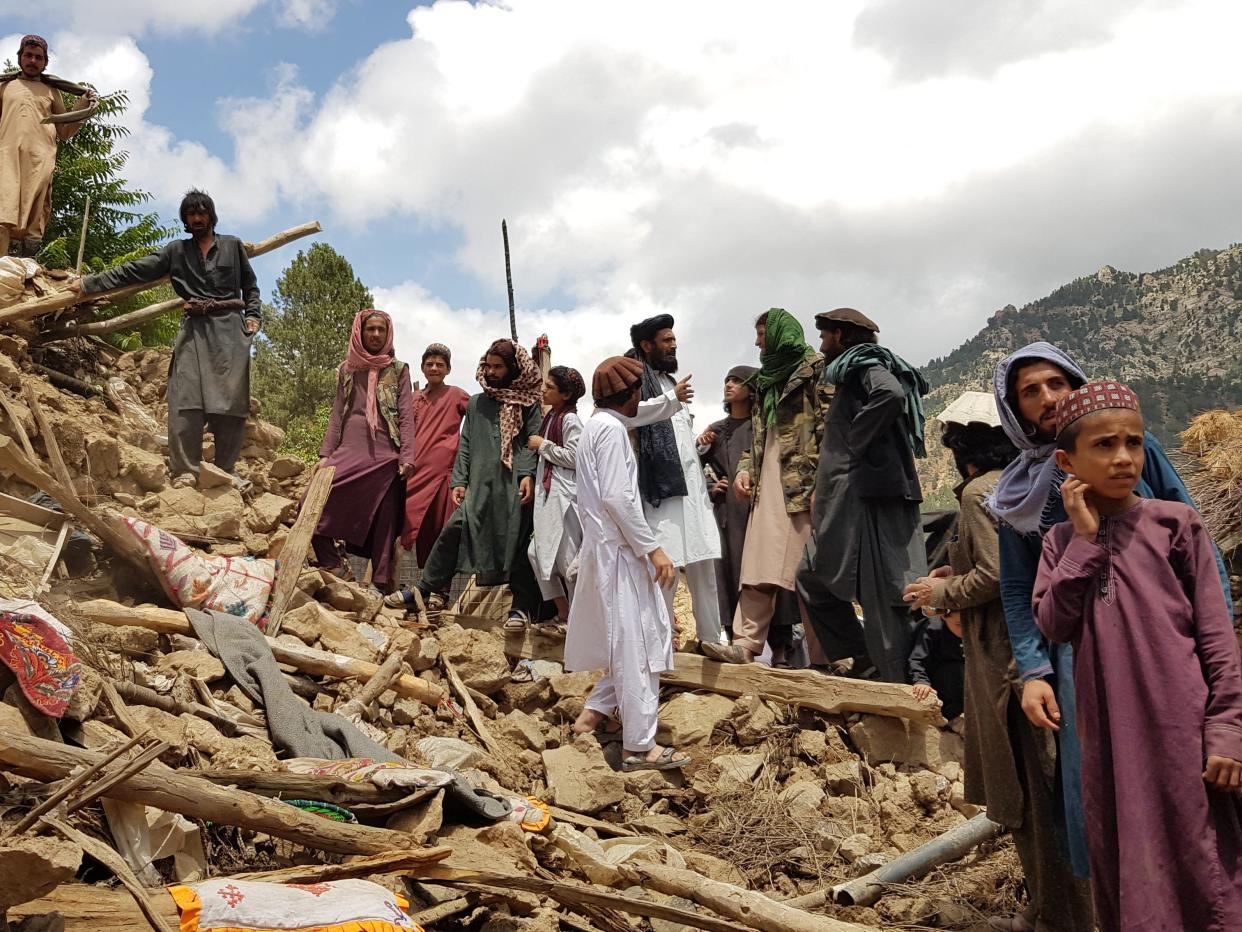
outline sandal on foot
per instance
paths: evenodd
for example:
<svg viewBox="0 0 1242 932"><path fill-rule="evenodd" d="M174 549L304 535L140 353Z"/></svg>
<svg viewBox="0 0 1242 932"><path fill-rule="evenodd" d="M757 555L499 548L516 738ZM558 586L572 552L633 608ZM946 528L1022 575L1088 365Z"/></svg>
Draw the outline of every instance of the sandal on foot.
<svg viewBox="0 0 1242 932"><path fill-rule="evenodd" d="M519 633L524 632L527 626L526 620L521 617L516 617L511 615L502 625L502 630L508 633Z"/></svg>
<svg viewBox="0 0 1242 932"><path fill-rule="evenodd" d="M411 590L407 588L403 587L383 597L384 605L393 608L400 608L408 610L414 607L414 598Z"/></svg>
<svg viewBox="0 0 1242 932"><path fill-rule="evenodd" d="M446 609L448 603L446 597L440 593L433 593L426 598L426 611L431 612L440 612Z"/></svg>
<svg viewBox="0 0 1242 932"><path fill-rule="evenodd" d="M555 637L563 638L567 636L567 624L558 617L538 624L536 629L541 633Z"/></svg>
<svg viewBox="0 0 1242 932"><path fill-rule="evenodd" d="M699 643L701 652L708 658L722 663L739 664L753 663L753 659L749 652L739 644L724 645L703 641Z"/></svg>
<svg viewBox="0 0 1242 932"><path fill-rule="evenodd" d="M622 772L631 772L643 770L649 770L666 771L680 769L690 762L690 758L684 755L676 756L680 753L671 747L665 747L657 759L653 761L648 759L644 753L635 754L626 756L622 762Z"/></svg>

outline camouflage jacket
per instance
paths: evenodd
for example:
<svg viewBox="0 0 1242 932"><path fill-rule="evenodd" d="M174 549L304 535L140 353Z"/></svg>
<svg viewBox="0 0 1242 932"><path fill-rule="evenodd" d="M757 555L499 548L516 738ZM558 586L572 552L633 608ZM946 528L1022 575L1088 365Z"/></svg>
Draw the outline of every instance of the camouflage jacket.
<svg viewBox="0 0 1242 932"><path fill-rule="evenodd" d="M824 434L826 417L834 392L833 386L821 383L826 360L817 352L805 361L789 378L780 397L775 425L779 445L781 472L787 513L796 513L809 510L818 470L819 453ZM755 403L752 415L754 437L751 452L742 454L737 471L749 471L755 485L752 502L757 502L768 425L764 422L761 404Z"/></svg>
<svg viewBox="0 0 1242 932"><path fill-rule="evenodd" d="M379 373L376 389L376 400L381 420L387 428L389 439L395 449L400 450L402 437L400 430L399 401L402 371L406 368L406 363L395 360ZM341 368L338 372L338 392L342 397L342 410L348 412L351 403L354 384L352 376Z"/></svg>

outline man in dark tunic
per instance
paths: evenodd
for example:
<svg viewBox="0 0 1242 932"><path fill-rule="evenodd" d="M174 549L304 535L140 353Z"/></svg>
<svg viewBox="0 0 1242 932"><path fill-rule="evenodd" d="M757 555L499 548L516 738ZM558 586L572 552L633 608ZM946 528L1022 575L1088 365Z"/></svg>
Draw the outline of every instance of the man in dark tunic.
<svg viewBox="0 0 1242 932"><path fill-rule="evenodd" d="M250 403L249 369L251 343L261 324L260 291L243 242L234 236L215 233L217 214L212 200L204 191L190 190L181 201L180 217L191 238L170 242L157 253L81 280L80 289L84 295L131 285L150 284L168 275L174 292L183 300L183 314L167 384L169 460L173 486L191 486L197 481L202 452L204 426L210 426L215 442L214 465L231 474L242 449Z"/></svg>
<svg viewBox="0 0 1242 932"><path fill-rule="evenodd" d="M417 586L425 603L442 608L443 592L456 572L475 573L481 583L507 581L513 596L511 618L529 620L540 605L540 590L526 554L533 531L534 476L537 457L528 447L527 438L538 434L541 424L542 377L526 349L508 339L495 340L480 361L477 377L485 392L469 399L451 479L453 499L457 507L432 549Z"/></svg>
<svg viewBox="0 0 1242 932"><path fill-rule="evenodd" d="M826 361L825 379L837 387L830 407L819 462L813 511L814 534L796 582L821 645L830 660L853 658L855 675L873 663L882 680L905 683L915 621L902 598L906 586L927 573L920 521L921 492L913 456L924 455L922 395L928 390L926 380L904 360L876 343L877 324L853 308L841 308L815 316ZM856 598L863 608L863 621L860 627L852 603Z"/></svg>
<svg viewBox="0 0 1242 932"><path fill-rule="evenodd" d="M751 503L730 492L742 454L749 452L753 438L751 419L754 392L747 383L758 370L753 366L738 365L729 370L724 384L724 404L728 417L713 423L698 439L700 454L709 473L708 491L721 535L722 555L716 565L721 618L731 620L738 600L742 552Z"/></svg>

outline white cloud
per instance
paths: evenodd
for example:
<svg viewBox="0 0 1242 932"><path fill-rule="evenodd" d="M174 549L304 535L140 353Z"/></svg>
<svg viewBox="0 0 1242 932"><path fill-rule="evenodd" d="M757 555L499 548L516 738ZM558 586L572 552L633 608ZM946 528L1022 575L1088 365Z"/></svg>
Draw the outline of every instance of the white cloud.
<svg viewBox="0 0 1242 932"><path fill-rule="evenodd" d="M168 32L199 31L211 34L243 18L262 4L265 0L63 0L55 5L55 10L45 7L41 19L52 20L57 29L107 36L122 35L140 35L150 32ZM29 21L33 6L28 0L0 0L0 16Z"/></svg>
<svg viewBox="0 0 1242 932"><path fill-rule="evenodd" d="M327 27L335 12L336 0L280 0L280 7L278 13L278 21L284 25L303 28L309 31L321 31Z"/></svg>

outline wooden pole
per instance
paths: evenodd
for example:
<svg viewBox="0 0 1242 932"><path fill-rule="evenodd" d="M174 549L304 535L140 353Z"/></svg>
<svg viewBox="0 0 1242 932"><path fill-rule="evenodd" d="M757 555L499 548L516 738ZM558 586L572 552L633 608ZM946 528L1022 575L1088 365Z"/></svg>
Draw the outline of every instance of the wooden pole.
<svg viewBox="0 0 1242 932"><path fill-rule="evenodd" d="M163 633L195 636L193 628L182 612L150 606L128 607L108 600L96 599L77 604L78 613L92 622L118 627L136 626ZM293 666L301 672L315 675L366 681L378 671L378 665L339 654L322 651L309 647L276 640L269 636L267 641L277 662ZM435 708L446 693L443 688L408 674L400 674L390 686L398 695L415 699Z"/></svg>
<svg viewBox="0 0 1242 932"><path fill-rule="evenodd" d="M0 324L31 319L82 303L104 300L117 301L153 288L168 281L166 276L150 282L84 295L73 287L39 298L19 303L0 311ZM255 258L298 239L322 231L321 226L317 220L284 231L257 243L244 243L248 257Z"/></svg>
<svg viewBox="0 0 1242 932"><path fill-rule="evenodd" d="M436 863L452 853L447 847L419 849L408 834L368 826L334 822L282 802L214 784L158 764L107 791L108 798L142 804L204 820L261 832L314 849L342 854L378 854L394 851L420 852L426 864ZM99 753L0 730L0 763L9 771L37 780L59 780L67 776L77 767L90 766L99 760Z"/></svg>
<svg viewBox="0 0 1242 932"><path fill-rule="evenodd" d="M514 290L512 278L509 240L506 220L502 219L502 233L504 252L510 323L511 327L511 337L515 344L518 340L516 325Z"/></svg>
<svg viewBox="0 0 1242 932"><path fill-rule="evenodd" d="M73 479L65 463L56 437L49 421L36 395L31 381L25 381L23 385L23 396L37 423L40 435L43 439L54 476L68 488L74 489Z"/></svg>
<svg viewBox="0 0 1242 932"><path fill-rule="evenodd" d="M85 244L90 214L91 202L90 196L87 195L85 203L84 214L81 231L76 263L76 272L80 277L81 274L84 256Z"/></svg>
<svg viewBox="0 0 1242 932"><path fill-rule="evenodd" d="M180 310L184 302L179 297L147 306L141 309L106 320L83 323L68 322L63 329L40 335L41 342L51 342L55 340L68 338L103 335L131 328L168 313Z"/></svg>
<svg viewBox="0 0 1242 932"><path fill-rule="evenodd" d="M317 526L330 494L335 467L317 467L313 473L299 513L281 549L277 572L268 613L266 632L273 638L279 634L284 614L295 590Z"/></svg>

